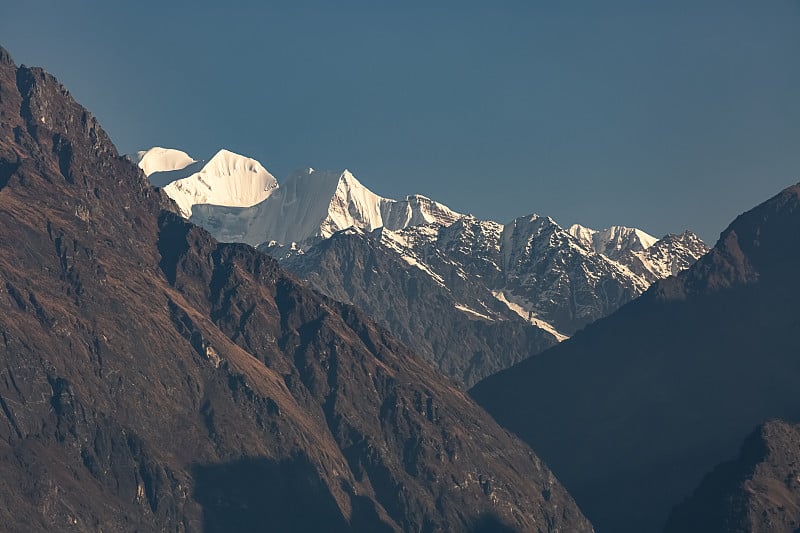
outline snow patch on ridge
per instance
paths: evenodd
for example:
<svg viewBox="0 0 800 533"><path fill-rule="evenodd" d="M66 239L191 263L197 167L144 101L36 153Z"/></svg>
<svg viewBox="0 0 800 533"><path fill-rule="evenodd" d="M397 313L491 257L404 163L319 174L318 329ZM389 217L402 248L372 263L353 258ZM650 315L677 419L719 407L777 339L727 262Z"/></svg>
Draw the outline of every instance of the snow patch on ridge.
<svg viewBox="0 0 800 533"><path fill-rule="evenodd" d="M503 291L491 291L497 300L504 304L512 311L531 324L552 334L559 343L570 337L561 333L554 327L550 324L540 319L536 318L535 314L532 310L532 305L523 299L513 295L506 296Z"/></svg>
<svg viewBox="0 0 800 533"><path fill-rule="evenodd" d="M490 321L495 321L487 315L481 313L476 311L469 307L461 304L455 304L454 307L459 310L469 315L485 320Z"/></svg>
<svg viewBox="0 0 800 533"><path fill-rule="evenodd" d="M398 232L385 229L381 230L379 242L383 245L397 253L404 262L421 270L428 275L439 285L449 291L449 288L445 285L443 277L435 272L413 252L412 247L406 236Z"/></svg>

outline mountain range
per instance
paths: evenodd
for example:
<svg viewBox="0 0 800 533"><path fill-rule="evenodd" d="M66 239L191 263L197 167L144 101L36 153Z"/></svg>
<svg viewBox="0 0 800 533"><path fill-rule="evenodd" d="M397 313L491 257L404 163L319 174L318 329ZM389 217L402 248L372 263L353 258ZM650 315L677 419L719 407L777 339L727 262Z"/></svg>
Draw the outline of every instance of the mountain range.
<svg viewBox="0 0 800 533"><path fill-rule="evenodd" d="M283 265L332 298L359 306L456 381L469 385L563 340L591 322L610 313L642 293L654 281L686 269L708 250L705 244L689 231L656 239L639 229L617 226L600 231L576 225L564 230L553 219L532 214L501 224L458 213L440 203L415 194L398 201L378 196L359 182L349 171L323 172L307 169L293 174L280 186L271 181L260 191L269 197L258 202L255 195L243 203L227 194L226 182L248 180L248 175L215 174L215 156L199 168L192 158L177 150L153 148L134 157L154 185L163 185L164 174L175 180L163 188L180 206L192 203L190 214L183 207L180 212L222 241L247 243L278 258ZM199 202L198 188L218 202Z"/></svg>
<svg viewBox="0 0 800 533"><path fill-rule="evenodd" d="M140 169L119 154L100 124L50 75L38 68L18 67L0 47L0 398L0 523L6 531L311 531L440 531L457 530L592 531L591 526L552 473L526 445L501 428L461 390L359 310L317 294L267 256L244 244L222 244L178 215L180 205L149 184ZM257 199L271 184L258 165L239 165L222 153L218 167L263 178L258 187L228 188ZM195 196L214 178L197 170Z"/></svg>

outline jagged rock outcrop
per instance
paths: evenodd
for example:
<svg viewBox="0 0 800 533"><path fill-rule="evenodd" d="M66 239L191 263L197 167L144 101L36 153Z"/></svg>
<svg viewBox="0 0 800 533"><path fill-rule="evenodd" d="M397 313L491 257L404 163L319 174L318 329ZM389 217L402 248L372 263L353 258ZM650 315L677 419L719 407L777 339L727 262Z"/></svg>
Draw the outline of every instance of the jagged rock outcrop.
<svg viewBox="0 0 800 533"><path fill-rule="evenodd" d="M142 173L117 151L97 123L53 77L39 69L18 68L0 48L0 411L0 522L7 531L208 531L261 529L316 531L423 531L466 530L487 523L531 531L591 531L591 527L553 475L527 447L504 430L449 381L355 309L319 295L282 270L274 260L244 245L222 245L172 212L177 206L147 183Z"/></svg>
<svg viewBox="0 0 800 533"><path fill-rule="evenodd" d="M668 234L644 250L628 250L619 255L617 260L626 266L630 271L651 283L679 273L690 268L697 260L708 252L708 246L694 234L688 230L680 234Z"/></svg>

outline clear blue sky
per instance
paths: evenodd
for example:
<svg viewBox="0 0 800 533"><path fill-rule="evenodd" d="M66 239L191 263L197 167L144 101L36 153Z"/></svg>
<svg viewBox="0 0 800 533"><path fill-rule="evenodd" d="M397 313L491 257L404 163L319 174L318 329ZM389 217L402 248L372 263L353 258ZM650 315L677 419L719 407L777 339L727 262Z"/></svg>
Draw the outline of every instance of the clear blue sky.
<svg viewBox="0 0 800 533"><path fill-rule="evenodd" d="M207 157L222 146L259 159L280 179L298 167L347 168L377 193L394 197L421 192L462 211L503 222L533 212L551 216L564 225L578 222L600 228L612 224L636 225L658 236L690 227L711 242L734 216L800 179L800 0L618 0L487 2L118 2L3 0L0 6L0 42L19 63L43 66L56 75L100 120L123 153L155 145L182 148L195 157Z"/></svg>

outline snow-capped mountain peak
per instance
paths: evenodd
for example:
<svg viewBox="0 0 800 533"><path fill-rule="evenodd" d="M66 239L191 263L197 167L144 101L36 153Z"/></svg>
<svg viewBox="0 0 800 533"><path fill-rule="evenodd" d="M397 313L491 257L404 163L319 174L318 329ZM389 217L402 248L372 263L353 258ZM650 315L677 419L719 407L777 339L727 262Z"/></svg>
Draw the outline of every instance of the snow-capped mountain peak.
<svg viewBox="0 0 800 533"><path fill-rule="evenodd" d="M570 234L574 237L583 245L587 248L594 250L594 235L597 234L597 230L578 224L573 224L568 230Z"/></svg>
<svg viewBox="0 0 800 533"><path fill-rule="evenodd" d="M600 231L577 224L573 224L568 230L571 235L589 249L613 259L617 259L627 252L636 252L644 250L656 243L658 239L639 229L622 226L614 226Z"/></svg>
<svg viewBox="0 0 800 533"><path fill-rule="evenodd" d="M203 166L206 173L221 177L234 177L238 174L242 173L259 174L268 173L264 168L257 160L244 156L235 153L225 149L221 149ZM274 179L269 182L275 182Z"/></svg>
<svg viewBox="0 0 800 533"><path fill-rule="evenodd" d="M182 151L174 149L159 147L154 147L147 150L142 150L131 156L131 159L142 169L147 177L156 172L162 172L178 170L182 169L196 162L195 160L186 153Z"/></svg>
<svg viewBox="0 0 800 533"><path fill-rule="evenodd" d="M353 227L369 231L382 225L380 206L384 199L363 186L348 170L338 171L318 171L308 168L292 173L280 188L265 202L249 210L241 210L238 214L239 218L252 220L247 226L245 242L256 244L271 240L284 244L294 242L301 243L312 238L327 238L338 231Z"/></svg>
<svg viewBox="0 0 800 533"><path fill-rule="evenodd" d="M380 196L365 186L347 169L339 171L316 171L312 167L293 172L264 202L246 209L227 209L218 205L195 205L191 214L192 220L210 230L221 240L233 240L247 243L255 246L272 241L284 246L295 243L301 248L311 245L319 240L328 238L336 232L352 227L368 232L381 228L396 230L415 225L429 223L448 225L463 216L436 202L420 195L411 195L400 201Z"/></svg>
<svg viewBox="0 0 800 533"><path fill-rule="evenodd" d="M368 231L384 226L382 207L388 200L379 196L360 183L350 171L345 169L341 174L335 191L327 207L327 213L320 228L320 236L325 238L334 232L351 226Z"/></svg>
<svg viewBox="0 0 800 533"><path fill-rule="evenodd" d="M153 185L161 187L177 204L182 215L209 229L219 240L234 240L256 245L273 241L281 245L310 243L350 227L371 231L383 227L394 230L421 224L449 225L463 216L443 205L419 194L410 195L399 201L380 196L365 186L347 169L340 171L318 171L309 167L292 173L279 188L276 180L258 161L223 149L207 161L197 161L182 151L158 147L136 153L132 158L143 170Z"/></svg>
<svg viewBox="0 0 800 533"><path fill-rule="evenodd" d="M279 242L301 242L314 237L326 238L338 231L351 227L369 231L384 227L393 231L415 225L429 223L448 225L462 216L446 207L421 195L411 195L399 201L379 196L365 186L347 169L340 172L320 172L309 170L292 174L282 187L282 191L275 196L273 202L281 201L281 206L277 211L283 215L284 221L274 220L263 229Z"/></svg>
<svg viewBox="0 0 800 533"><path fill-rule="evenodd" d="M443 226L447 226L464 216L453 211L446 206L420 194L406 196L404 201L395 202L386 212L386 225L391 228L396 229L423 224L435 223Z"/></svg>
<svg viewBox="0 0 800 533"><path fill-rule="evenodd" d="M233 207L247 207L263 202L277 187L277 181L257 160L240 155L225 149L221 149L207 161L196 161L187 154L178 150L157 148L137 153L138 163L153 185L161 186L177 204L183 216L190 218L193 206L200 204L210 204Z"/></svg>

